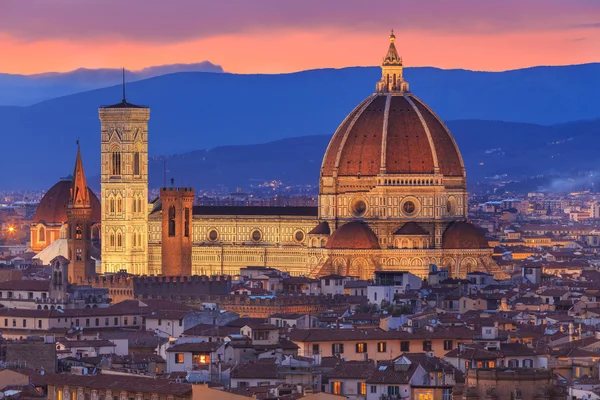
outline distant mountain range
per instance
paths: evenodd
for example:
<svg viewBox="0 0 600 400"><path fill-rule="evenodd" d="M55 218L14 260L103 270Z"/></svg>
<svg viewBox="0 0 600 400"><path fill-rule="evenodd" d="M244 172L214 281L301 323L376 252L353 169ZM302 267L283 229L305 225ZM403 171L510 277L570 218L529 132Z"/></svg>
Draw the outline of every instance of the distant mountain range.
<svg viewBox="0 0 600 400"><path fill-rule="evenodd" d="M305 175L316 183L320 161L327 141L346 114L372 91L381 74L379 68L327 69L277 75L243 75L193 72L169 74L131 83L127 87L128 101L151 106L150 137L150 156L188 153L195 150L232 146L208 151L204 158L220 155L211 162L223 172L240 152L260 154L261 146L243 147L257 143L274 142L267 145L288 156L283 162L300 169L310 161L317 172ZM587 161L579 156L582 151L597 159L594 134L587 136L585 149L571 148L569 143L557 147L545 146L547 142L566 140L583 129L598 133L597 122L566 123L563 127L522 124L553 124L597 118L600 113L596 99L600 86L600 63L564 67L540 67L497 73L429 68L408 68L405 75L413 91L427 103L446 121L457 138L468 164L470 177L500 173L509 168L516 172L519 158L502 154L527 154L529 161L535 157L546 157L549 151L560 149L561 157L570 158L574 153L583 165ZM0 167L0 188L45 188L70 171L73 163L76 138L81 140L86 172L90 176L98 174L100 156L98 106L121 101L121 86L109 87L57 98L26 107L0 107L0 115L4 161ZM322 139L293 139L291 143L300 147L299 141L308 140L304 153L286 153L280 149L287 144L283 139L324 134ZM240 161L237 178L256 171L256 180L268 175L253 164ZM205 164L201 169L188 169L184 176L226 174ZM283 173L285 169L267 161L275 154L264 155L259 159L266 172ZM519 165L525 175L533 170L529 162ZM227 180L215 178L217 182L229 184ZM493 121L518 121L522 123L506 123Z"/></svg>
<svg viewBox="0 0 600 400"><path fill-rule="evenodd" d="M114 85L122 81L122 69L89 69L81 68L73 71L62 73L53 72L29 75L7 74L0 73L0 106L25 106L49 99ZM176 64L150 67L135 71L126 71L126 81L131 82L172 73L185 72L223 72L223 68L208 61L191 64Z"/></svg>
<svg viewBox="0 0 600 400"><path fill-rule="evenodd" d="M447 124L454 134L465 161L469 186L473 188L481 182L525 180L544 175L548 179L540 180L534 179L528 189L574 190L578 184L599 181L598 155L600 147L600 119L550 126L475 120L451 121ZM287 183L301 185L306 184L317 185L322 158L330 138L330 135L316 135L281 140L264 144L217 147L211 150L202 150L166 157L153 157L150 162L150 187L160 187L163 183L163 167L166 160L168 176L176 178L176 185L193 186L199 191L226 183L232 189L238 186L244 187L276 179L280 179ZM543 181L544 187L535 186Z"/></svg>

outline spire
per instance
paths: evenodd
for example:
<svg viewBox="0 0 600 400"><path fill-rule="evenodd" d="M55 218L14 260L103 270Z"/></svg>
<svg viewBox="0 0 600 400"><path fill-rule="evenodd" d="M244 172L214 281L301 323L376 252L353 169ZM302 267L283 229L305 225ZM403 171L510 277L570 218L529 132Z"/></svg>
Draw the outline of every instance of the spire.
<svg viewBox="0 0 600 400"><path fill-rule="evenodd" d="M380 93L401 93L408 92L408 83L403 78L403 62L396 49L395 42L396 37L392 29L389 39L390 42L387 53L382 62L382 79L376 84L376 91Z"/></svg>
<svg viewBox="0 0 600 400"><path fill-rule="evenodd" d="M122 100L123 104L127 103L126 100L126 96L125 73L125 69L123 66L122 71L122 89L123 95Z"/></svg>
<svg viewBox="0 0 600 400"><path fill-rule="evenodd" d="M383 61L382 65L402 65L402 60L398 53L394 43L396 38L395 37L393 29L392 29L389 40L390 40L390 43L387 54Z"/></svg>
<svg viewBox="0 0 600 400"><path fill-rule="evenodd" d="M72 180L71 195L69 205L73 208L86 208L91 206L90 198L80 152L79 140L77 140L77 154L73 176Z"/></svg>

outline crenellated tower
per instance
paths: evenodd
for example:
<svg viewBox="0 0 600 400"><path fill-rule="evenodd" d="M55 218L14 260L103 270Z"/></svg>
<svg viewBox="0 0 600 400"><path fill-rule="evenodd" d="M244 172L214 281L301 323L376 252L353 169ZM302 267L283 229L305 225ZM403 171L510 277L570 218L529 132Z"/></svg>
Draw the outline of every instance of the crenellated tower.
<svg viewBox="0 0 600 400"><path fill-rule="evenodd" d="M66 211L68 224L68 232L67 237L70 266L68 269L68 281L72 283L79 283L94 275L95 275L95 266L93 261L90 256L91 244L91 227L92 207L91 203L90 192L88 188L81 157L80 148L78 143L77 153L70 192L69 204Z"/></svg>
<svg viewBox="0 0 600 400"><path fill-rule="evenodd" d="M162 264L162 275L171 276L190 276L192 273L192 244L193 228L192 224L193 214L194 192L194 188L176 188L170 187L160 189L160 198L162 209L162 235L161 242Z"/></svg>
<svg viewBox="0 0 600 400"><path fill-rule="evenodd" d="M151 111L148 107L127 103L124 92L122 102L109 106L99 108L99 116L101 123L101 187L102 209L102 243L101 247L103 272L118 272L122 270L132 274L147 274L148 246L148 122Z"/></svg>

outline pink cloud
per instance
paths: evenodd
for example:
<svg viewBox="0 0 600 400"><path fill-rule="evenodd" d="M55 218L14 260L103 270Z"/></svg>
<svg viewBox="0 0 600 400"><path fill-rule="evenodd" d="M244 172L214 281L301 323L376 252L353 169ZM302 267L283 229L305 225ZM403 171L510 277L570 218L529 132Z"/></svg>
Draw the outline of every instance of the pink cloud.
<svg viewBox="0 0 600 400"><path fill-rule="evenodd" d="M598 23L597 18L600 14L600 2L595 0L508 0L498 1L476 0L378 0L373 2L361 0L305 0L301 1L269 0L171 0L1 0L0 5L0 32L22 41L61 39L76 41L130 40L140 42L170 43L225 35L247 33L268 33L283 29L299 30L330 29L352 32L368 32L380 29L417 30L467 34L485 34L512 31L561 30L573 26L592 26Z"/></svg>

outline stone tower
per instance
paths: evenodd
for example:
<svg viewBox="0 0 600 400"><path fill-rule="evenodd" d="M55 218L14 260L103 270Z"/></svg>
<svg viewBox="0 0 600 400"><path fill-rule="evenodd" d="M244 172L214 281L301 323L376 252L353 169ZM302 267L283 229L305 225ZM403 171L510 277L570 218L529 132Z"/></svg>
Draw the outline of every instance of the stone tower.
<svg viewBox="0 0 600 400"><path fill-rule="evenodd" d="M192 271L192 220L193 214L194 192L193 188L172 188L161 188L160 193L160 198L162 206L162 237L161 241L162 261L162 275L169 276L190 276Z"/></svg>
<svg viewBox="0 0 600 400"><path fill-rule="evenodd" d="M101 248L103 272L117 272L122 270L134 274L147 274L148 246L148 125L150 111L148 107L135 105L127 102L124 93L122 102L114 105L101 107L98 112L101 123L101 187L102 209L102 241Z"/></svg>
<svg viewBox="0 0 600 400"><path fill-rule="evenodd" d="M66 211L68 224L68 232L67 237L70 266L68 270L68 280L72 283L79 283L94 275L95 275L95 266L93 261L90 256L91 244L91 226L92 208L89 189L88 189L79 147L78 145L77 153L70 193L69 203Z"/></svg>

